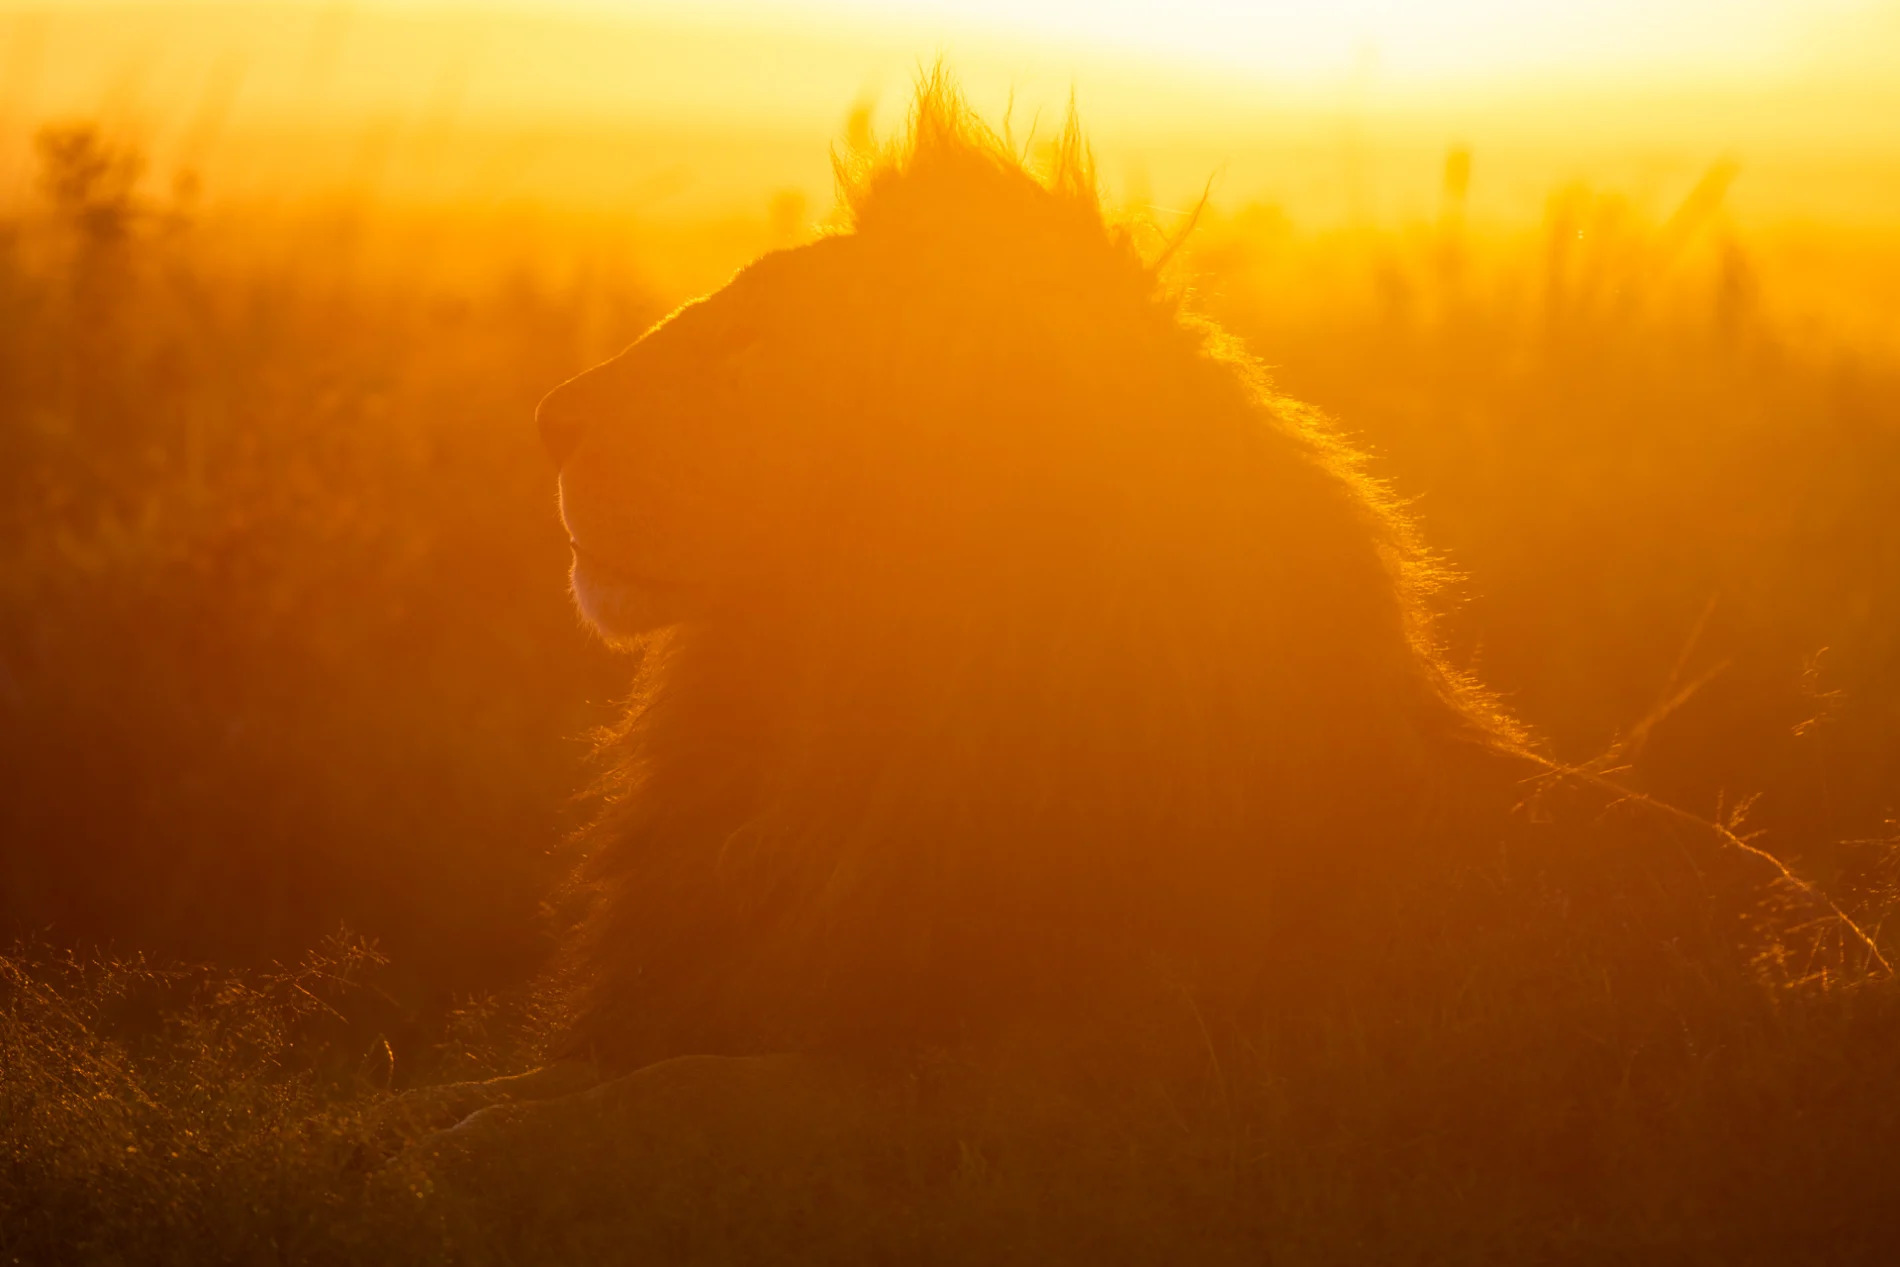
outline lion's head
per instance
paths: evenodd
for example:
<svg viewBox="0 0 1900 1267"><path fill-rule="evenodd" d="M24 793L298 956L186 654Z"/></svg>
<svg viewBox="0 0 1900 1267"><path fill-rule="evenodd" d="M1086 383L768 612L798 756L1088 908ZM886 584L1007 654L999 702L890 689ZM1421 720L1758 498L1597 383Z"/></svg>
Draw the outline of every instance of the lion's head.
<svg viewBox="0 0 1900 1267"><path fill-rule="evenodd" d="M591 939L597 980L584 1029L608 1053L817 1041L856 1029L912 1031L1075 997L1144 957L1193 973L1245 963L1299 907L1315 872L1374 869L1418 845L1409 829L1430 811L1448 759L1514 747L1514 726L1439 658L1424 601L1435 575L1406 518L1314 411L1272 395L1256 365L1184 305L1099 205L1088 157L1072 122L1050 173L1038 178L938 83L921 93L906 141L842 179L848 229L761 259L542 402L539 425L557 459L580 610L606 638L642 647L641 683L616 753L589 873L602 889Z"/></svg>

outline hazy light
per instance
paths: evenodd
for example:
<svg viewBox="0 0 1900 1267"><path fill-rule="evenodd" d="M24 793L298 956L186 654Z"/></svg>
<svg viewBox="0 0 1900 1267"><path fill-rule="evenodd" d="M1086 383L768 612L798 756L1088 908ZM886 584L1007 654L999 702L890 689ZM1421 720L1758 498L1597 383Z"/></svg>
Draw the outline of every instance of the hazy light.
<svg viewBox="0 0 1900 1267"><path fill-rule="evenodd" d="M831 195L827 148L856 104L872 103L877 130L897 127L916 72L943 56L980 112L1033 133L1075 92L1110 185L1164 209L1190 205L1213 175L1222 202L1269 201L1311 222L1425 216L1435 207L1446 146L1475 151L1474 214L1537 215L1550 188L1579 179L1622 190L1660 215L1720 156L1744 165L1730 205L1739 216L1823 216L1892 223L1900 179L1900 0L1300 0L1131 2L1124 0L152 0L0 0L0 126L0 194L29 192L34 121L89 117L140 139L155 163L207 172L219 192L313 186L375 189L390 197L526 199L691 216L762 206L774 190L797 190L815 207Z"/></svg>
<svg viewBox="0 0 1900 1267"><path fill-rule="evenodd" d="M1798 69L1819 52L1832 25L1895 7L1880 0L1469 0L1171 0L1161 3L1121 0L757 0L723 5L729 10L914 25L950 36L980 32L1025 35L1072 48L1096 48L1297 80L1376 72L1383 78L1414 81L1468 77L1515 79L1553 74L1581 77L1621 71L1684 78L1749 75ZM627 13L652 12L655 5L634 0L567 0L572 4Z"/></svg>

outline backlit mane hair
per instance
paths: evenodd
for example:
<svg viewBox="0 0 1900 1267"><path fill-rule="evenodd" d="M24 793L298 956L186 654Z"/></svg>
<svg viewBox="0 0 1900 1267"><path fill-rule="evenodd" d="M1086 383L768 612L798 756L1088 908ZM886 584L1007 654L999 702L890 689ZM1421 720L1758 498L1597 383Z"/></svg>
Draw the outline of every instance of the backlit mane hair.
<svg viewBox="0 0 1900 1267"><path fill-rule="evenodd" d="M1030 231L1094 257L1088 262L1100 280L1117 279L1134 286L1134 294L1145 297L1154 293L1157 272L1133 245L1132 235L1111 225L1102 204L1094 161L1072 103L1060 133L1043 148L1044 173L1032 172L1024 157L974 115L945 75L938 70L920 86L907 131L881 149L833 154L833 168L848 229L860 233L907 232L922 224L963 229L977 234L1003 232L1017 238Z"/></svg>
<svg viewBox="0 0 1900 1267"><path fill-rule="evenodd" d="M868 153L834 153L833 165L846 226L854 233L905 241L956 241L958 268L971 266L971 248L1007 241L1017 248L1000 256L1012 266L1022 259L1026 242L1047 273L1023 281L1032 286L1055 278L1070 290L1144 315L1165 335L1169 351L1215 362L1259 405L1263 421L1349 490L1365 530L1388 570L1397 606L1423 669L1450 703L1450 714L1512 747L1524 742L1524 730L1472 678L1449 668L1435 632L1432 598L1453 575L1426 546L1399 499L1364 471L1364 456L1341 437L1318 409L1275 393L1261 365L1238 341L1185 305L1183 292L1166 277L1166 267L1198 216L1154 259L1145 257L1130 226L1115 223L1103 205L1093 156L1073 102L1060 132L1043 150L1040 172L970 110L947 73L938 67L921 83L908 126L897 139Z"/></svg>
<svg viewBox="0 0 1900 1267"><path fill-rule="evenodd" d="M1124 982L1158 970L1197 989L1245 993L1293 941L1323 936L1328 897L1371 875L1425 867L1461 832L1460 798L1505 804L1524 736L1493 699L1445 661L1428 602L1444 576L1401 507L1316 411L1273 394L1258 364L1186 305L1128 230L1107 217L1073 111L1039 175L935 77L923 87L902 141L837 163L847 228L884 260L897 352L859 365L835 392L882 425L967 427L977 457L930 471L865 472L866 506L923 508L845 538L771 622L689 623L649 639L628 719L604 741L603 805L583 877L597 892L586 941L578 1043L618 1064L666 1054L945 1039L1053 1008L1109 1007ZM989 304L990 327L942 329L931 307L951 283Z"/></svg>

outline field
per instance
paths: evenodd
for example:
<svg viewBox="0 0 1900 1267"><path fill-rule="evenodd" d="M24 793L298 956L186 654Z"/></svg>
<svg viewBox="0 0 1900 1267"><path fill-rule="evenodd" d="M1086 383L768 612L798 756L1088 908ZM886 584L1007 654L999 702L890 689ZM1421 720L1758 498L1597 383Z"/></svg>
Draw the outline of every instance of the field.
<svg viewBox="0 0 1900 1267"><path fill-rule="evenodd" d="M590 730L613 721L630 669L582 630L564 588L567 551L531 416L545 390L619 348L686 297L670 277L713 276L812 229L784 199L658 237L347 201L222 208L145 178L137 146L99 125L39 130L34 195L0 223L0 926L0 1262L545 1261L546 1247L481 1247L375 1162L393 1092L532 1065L551 1027L535 984L565 926L557 897L585 805ZM1211 204L1179 259L1179 284L1269 365L1281 390L1319 405L1364 447L1459 573L1446 622L1456 658L1501 692L1554 756L1747 834L1816 883L1900 957L1883 924L1900 882L1900 355L1889 297L1900 282L1900 238L1879 231L1742 225L1724 207L1733 170L1718 163L1654 216L1611 189L1556 187L1538 217L1484 222L1466 213L1471 155L1453 152L1431 213L1394 223L1303 224L1269 203ZM1589 1009L1480 1000L1399 1066L1360 1052L1222 1065L1223 1098L1190 1109L1178 1134L1128 1108L1128 1195L1109 1218L1035 1177L1109 1165L1101 1140L1077 1142L1087 1165L992 1141L986 1171L908 1199L915 1226L856 1221L856 1241L773 1244L735 1213L666 1211L636 1261L1037 1259L1037 1238L1086 1224L1090 1259L1156 1262L1185 1245L1199 1261L1886 1261L1900 1246L1893 1206L1900 1105L1887 1074L1900 1011L1885 981L1793 999L1739 993L1680 1051L1641 1035L1560 1033Z"/></svg>

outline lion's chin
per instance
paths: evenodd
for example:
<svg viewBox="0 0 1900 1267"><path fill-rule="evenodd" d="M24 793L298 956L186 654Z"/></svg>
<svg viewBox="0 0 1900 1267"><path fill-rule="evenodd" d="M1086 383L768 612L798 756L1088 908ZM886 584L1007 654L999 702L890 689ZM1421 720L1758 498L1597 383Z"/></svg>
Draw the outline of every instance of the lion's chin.
<svg viewBox="0 0 1900 1267"><path fill-rule="evenodd" d="M628 643L682 619L674 596L627 578L602 574L600 569L577 557L570 573L571 587L580 615L610 644Z"/></svg>

